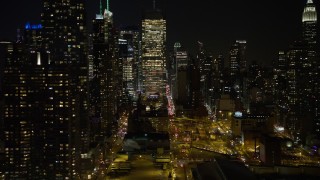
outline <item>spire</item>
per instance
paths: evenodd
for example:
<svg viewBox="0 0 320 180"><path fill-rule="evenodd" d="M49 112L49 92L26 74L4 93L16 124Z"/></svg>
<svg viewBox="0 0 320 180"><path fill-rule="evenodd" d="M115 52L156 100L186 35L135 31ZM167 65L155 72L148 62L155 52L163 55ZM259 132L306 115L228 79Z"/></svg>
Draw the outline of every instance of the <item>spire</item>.
<svg viewBox="0 0 320 180"><path fill-rule="evenodd" d="M103 12L102 1L103 0L100 0L100 14L101 16Z"/></svg>
<svg viewBox="0 0 320 180"><path fill-rule="evenodd" d="M112 18L113 14L110 10L109 0L106 0L106 7L103 15L105 19L110 19L108 20L112 21Z"/></svg>
<svg viewBox="0 0 320 180"><path fill-rule="evenodd" d="M313 4L313 0L308 0L307 3L308 4Z"/></svg>

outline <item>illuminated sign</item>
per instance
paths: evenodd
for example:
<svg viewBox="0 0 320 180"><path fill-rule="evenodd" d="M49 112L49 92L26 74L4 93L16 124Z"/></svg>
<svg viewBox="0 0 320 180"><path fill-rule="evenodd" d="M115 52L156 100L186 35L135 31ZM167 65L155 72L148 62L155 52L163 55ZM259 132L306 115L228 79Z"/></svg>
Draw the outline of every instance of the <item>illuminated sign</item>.
<svg viewBox="0 0 320 180"><path fill-rule="evenodd" d="M32 25L30 23L26 23L25 28L27 30L36 30L41 29L44 27L40 24Z"/></svg>
<svg viewBox="0 0 320 180"><path fill-rule="evenodd" d="M238 117L237 118L243 117L243 113L239 111L238 111L234 113L234 117Z"/></svg>

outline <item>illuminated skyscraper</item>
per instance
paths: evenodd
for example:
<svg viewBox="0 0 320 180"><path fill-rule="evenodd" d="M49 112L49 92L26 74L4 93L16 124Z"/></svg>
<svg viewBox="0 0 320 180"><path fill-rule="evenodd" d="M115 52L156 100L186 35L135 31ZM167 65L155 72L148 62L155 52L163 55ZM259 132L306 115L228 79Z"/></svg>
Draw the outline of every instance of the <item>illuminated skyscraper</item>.
<svg viewBox="0 0 320 180"><path fill-rule="evenodd" d="M103 107L107 106L102 104L106 101L107 96L105 87L107 76L107 70L105 66L107 61L108 46L105 40L105 25L104 27L105 22L103 14L97 14L95 19L93 21L92 44L92 48L90 52L92 59L92 78L90 81L90 113L91 118L92 132L94 137L99 136L104 136L105 134L104 130L105 130L107 125L106 120L103 119L102 116ZM102 8L99 13L103 13Z"/></svg>
<svg viewBox="0 0 320 180"><path fill-rule="evenodd" d="M287 117L285 125L294 137L296 143L305 143L306 137L316 126L317 117L318 95L318 80L317 35L317 12L312 0L308 0L304 9L302 16L302 41L295 41L293 45L291 45L289 50L286 55L283 51L279 55L279 59L276 65L275 71L276 81L276 88L275 93L278 105L283 113L285 115L287 110ZM286 89L283 88L286 84Z"/></svg>
<svg viewBox="0 0 320 180"><path fill-rule="evenodd" d="M315 49L317 42L317 13L316 8L313 2L313 0L308 0L303 12L302 18L303 28L303 35L302 33L303 39L307 44L310 49L309 51L315 51Z"/></svg>
<svg viewBox="0 0 320 180"><path fill-rule="evenodd" d="M100 72L103 73L102 78L102 85L101 83L102 91L102 119L106 122L106 126L103 130L107 135L111 135L112 131L116 131L115 126L115 116L117 109L121 104L122 86L122 62L118 58L118 32L115 28L113 22L113 14L110 10L109 4L109 0L107 0L106 8L103 15L104 21L104 25L105 43L107 43L107 50L106 59L102 59L103 70Z"/></svg>
<svg viewBox="0 0 320 180"><path fill-rule="evenodd" d="M290 48L287 54L287 78L287 103L289 107L289 111L287 123L287 127L291 132L294 137L296 142L304 142L305 138L307 132L311 130L310 127L312 123L313 110L311 101L312 99L312 90L313 84L311 80L312 79L310 59L308 57L309 52L304 43L300 41L296 41Z"/></svg>
<svg viewBox="0 0 320 180"><path fill-rule="evenodd" d="M186 74L183 73L187 71L189 60L187 51L184 50L179 42L174 43L174 49L173 56L171 62L170 75L171 91L171 95L174 100L178 100L178 96L179 97L184 97L179 99L182 99L187 100L187 96L182 94L187 94L187 82L186 78L184 78Z"/></svg>
<svg viewBox="0 0 320 180"><path fill-rule="evenodd" d="M64 104L59 104L62 106L56 107L53 104L52 86L48 86L50 77L57 85L56 91L66 88L59 85L68 82L67 77L63 76L65 81L61 81L60 73L57 75L51 74L48 65L50 54L42 51L31 44L11 43L7 45L3 66L4 70L3 77L3 90L4 96L3 111L1 111L1 118L3 118L3 127L5 146L5 172L6 178L32 178L37 179L46 178L50 173L48 172L50 168L48 164L54 159L62 162L65 157L59 156L58 158L56 154L63 153L62 149L57 150L55 146L50 146L56 141L63 143L65 139L62 132L67 133L64 129L55 128L61 125L53 121L53 108L63 109ZM64 169L55 169L54 172L63 172L69 166L65 164ZM58 134L56 130L61 130ZM16 166L16 164L21 164L21 166Z"/></svg>
<svg viewBox="0 0 320 180"><path fill-rule="evenodd" d="M198 47L197 58L197 62L199 62L200 74L201 79L200 80L200 88L203 99L205 104L211 104L212 89L213 69L213 61L214 63L213 57L208 54L205 49L203 43L198 41Z"/></svg>
<svg viewBox="0 0 320 180"><path fill-rule="evenodd" d="M165 55L166 49L166 21L162 15L161 11L154 9L154 10L146 12L142 21L142 62L143 84L145 92L147 96L154 94L164 95L167 80L166 79L166 53Z"/></svg>
<svg viewBox="0 0 320 180"><path fill-rule="evenodd" d="M246 70L247 66L246 57L245 58L246 52L246 41L244 40L237 40L233 45L230 51L230 62L229 60L230 70L231 76L236 76L240 74L240 72Z"/></svg>
<svg viewBox="0 0 320 180"><path fill-rule="evenodd" d="M303 12L302 19L303 31L302 33L303 39L306 44L308 55L308 59L304 66L309 66L305 74L310 76L309 77L306 82L306 84L310 84L308 89L310 89L310 94L307 96L309 100L312 107L313 122L312 127L319 127L320 111L320 100L319 102L320 94L320 85L319 81L320 73L320 66L318 45L317 22L317 12L316 7L312 0L308 0ZM316 134L319 136L316 138L320 139L319 128L314 128L314 134Z"/></svg>
<svg viewBox="0 0 320 180"><path fill-rule="evenodd" d="M34 25L26 24L24 32L24 42L8 45L4 68L4 92L4 111L0 114L4 118L5 150L7 167L5 172L8 179L74 179L79 176L79 161L82 153L87 152L89 147L88 100L87 86L88 72L86 33L86 25L84 0L71 0L67 1L61 0L43 0L42 25Z"/></svg>
<svg viewBox="0 0 320 180"><path fill-rule="evenodd" d="M109 1L107 1L106 8L105 10L100 3L100 12L93 21L92 46L91 52L92 60L92 67L93 77L90 82L91 119L91 123L93 126L93 135L103 137L111 135L113 127L114 116L118 107L122 90L122 65L118 59L118 37L113 25L113 13L109 9Z"/></svg>
<svg viewBox="0 0 320 180"><path fill-rule="evenodd" d="M139 55L140 50L139 52L140 33L136 27L127 27L120 30L119 43L119 61L121 61L122 67L122 77L123 89L122 96L123 102L127 104L127 103L132 102L132 101L136 94L135 93L137 89L138 85L138 77Z"/></svg>
<svg viewBox="0 0 320 180"><path fill-rule="evenodd" d="M235 98L239 98L243 95L245 83L244 72L245 72L247 68L246 51L246 43L248 43L244 40L237 40L232 46L230 52L229 58L230 76L230 84L232 96Z"/></svg>
<svg viewBox="0 0 320 180"><path fill-rule="evenodd" d="M6 178L18 178L29 177L27 173L30 173L31 165L30 159L31 151L31 126L32 122L28 114L27 100L26 93L28 89L26 84L28 76L24 68L22 68L26 63L23 44L9 43L1 43L2 48L5 50L4 55L3 64L2 62L4 72L2 78L3 85L1 90L3 94L4 103L2 108L1 117L3 120L3 127L1 128L5 147L4 156L5 154L5 160L3 168L4 172ZM19 166L15 166L15 164L19 164Z"/></svg>
<svg viewBox="0 0 320 180"><path fill-rule="evenodd" d="M282 127L285 127L286 119L286 114L288 110L288 105L287 101L288 97L287 88L287 73L288 65L287 60L288 62L287 53L284 51L279 51L278 56L278 57L273 63L273 79L274 83L273 90L274 102L277 106L276 105L277 113L277 124Z"/></svg>
<svg viewBox="0 0 320 180"><path fill-rule="evenodd" d="M298 104L298 90L296 86L297 82L297 78L296 74L297 70L298 69L296 64L300 58L303 58L302 51L300 48L291 48L288 53L288 69L287 74L288 84L287 88L288 96L288 103L290 110L287 124L287 128L293 133L300 134L301 130L301 128L300 130L301 124L299 124L298 117L298 112L296 112L297 107L296 109L295 105ZM300 138L299 141L301 140Z"/></svg>

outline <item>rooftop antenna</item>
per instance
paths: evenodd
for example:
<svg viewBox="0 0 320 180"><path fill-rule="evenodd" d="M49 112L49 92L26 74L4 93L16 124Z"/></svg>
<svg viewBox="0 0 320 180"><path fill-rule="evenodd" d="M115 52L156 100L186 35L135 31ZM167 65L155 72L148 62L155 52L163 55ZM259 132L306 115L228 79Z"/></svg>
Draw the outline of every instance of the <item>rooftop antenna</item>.
<svg viewBox="0 0 320 180"><path fill-rule="evenodd" d="M153 0L153 8L155 11L156 7L156 0Z"/></svg>
<svg viewBox="0 0 320 180"><path fill-rule="evenodd" d="M109 0L107 0L106 4L107 2L106 7L106 8L109 12L110 11L109 2Z"/></svg>
<svg viewBox="0 0 320 180"><path fill-rule="evenodd" d="M100 0L100 15L102 15L103 9L102 4L102 0Z"/></svg>

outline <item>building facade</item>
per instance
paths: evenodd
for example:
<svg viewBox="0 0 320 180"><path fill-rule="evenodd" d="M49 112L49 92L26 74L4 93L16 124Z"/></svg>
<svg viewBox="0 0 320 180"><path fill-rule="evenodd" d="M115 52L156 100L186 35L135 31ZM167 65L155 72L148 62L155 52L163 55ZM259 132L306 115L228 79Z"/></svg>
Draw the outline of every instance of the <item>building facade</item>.
<svg viewBox="0 0 320 180"><path fill-rule="evenodd" d="M165 96L165 92L167 80L166 67L166 53L165 55L166 47L166 21L162 15L161 11L154 9L154 10L146 12L142 21L142 66L143 82L144 90L147 96L152 95L158 95Z"/></svg>
<svg viewBox="0 0 320 180"><path fill-rule="evenodd" d="M59 179L71 179L79 177L79 168L78 164L81 154L88 151L89 145L88 97L88 73L85 8L85 2L81 0L74 0L66 1L60 0L54 1L42 0L43 11L41 15L41 25L32 25L27 23L24 29L23 38L17 43L9 44L6 53L4 68L4 108L1 114L4 120L5 148L6 178L13 179L25 178L30 179L46 179L50 178Z"/></svg>

